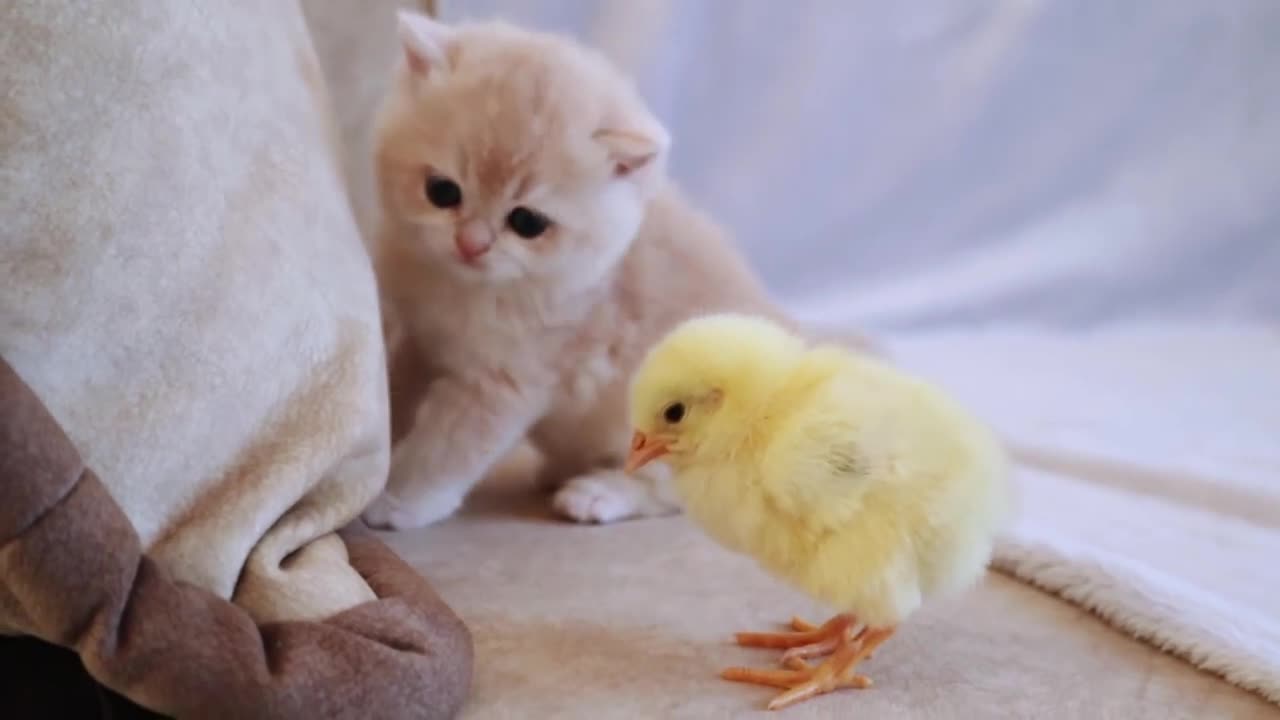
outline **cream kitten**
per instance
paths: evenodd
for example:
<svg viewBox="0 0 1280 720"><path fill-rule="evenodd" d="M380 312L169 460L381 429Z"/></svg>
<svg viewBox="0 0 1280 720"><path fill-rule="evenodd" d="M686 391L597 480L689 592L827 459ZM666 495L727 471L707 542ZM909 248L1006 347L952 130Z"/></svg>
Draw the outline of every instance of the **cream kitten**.
<svg viewBox="0 0 1280 720"><path fill-rule="evenodd" d="M493 23L448 26L406 10L399 17L403 58L378 128L376 162L385 219L373 247L388 316L401 325L389 338L395 447L387 490L364 514L375 527L409 528L452 515L475 483L525 436L547 457L540 484L557 488L554 508L577 521L598 522L674 512L660 464L633 478L619 469L630 444L624 393L630 373L650 343L682 319L701 312L735 309L781 319L756 278L711 221L687 205L664 176L669 136L632 86L603 56L563 38Z"/></svg>

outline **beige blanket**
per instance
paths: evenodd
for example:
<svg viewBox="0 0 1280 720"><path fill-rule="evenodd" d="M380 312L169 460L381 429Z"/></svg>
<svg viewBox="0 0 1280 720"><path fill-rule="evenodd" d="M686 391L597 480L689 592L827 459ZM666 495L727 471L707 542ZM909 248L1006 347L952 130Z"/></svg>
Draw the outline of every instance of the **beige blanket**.
<svg viewBox="0 0 1280 720"><path fill-rule="evenodd" d="M298 2L207 4L125 1L100 5L16 0L0 5L0 456L0 666L14 662L15 633L74 650L95 680L150 708L187 717L445 717L456 710L467 690L471 659L468 633L429 588L376 542L338 533L385 483L389 428L384 360L376 288L343 177L345 123L332 123L325 74ZM392 2L345 10L348 32L381 39L392 35ZM389 57L369 55L366 71L384 76Z"/></svg>
<svg viewBox="0 0 1280 720"><path fill-rule="evenodd" d="M367 585L345 565L339 545L324 538L355 516L383 484L388 455L383 361L374 280L350 214L328 134L323 78L297 6L227 6L213 18L195 6L140 3L85 6L66 14L43 2L19 0L4 9L5 190L0 199L4 238L0 260L0 351L48 405L133 522L145 547L179 578L239 600L260 620L322 617L373 597Z"/></svg>
<svg viewBox="0 0 1280 720"><path fill-rule="evenodd" d="M732 645L735 630L774 628L795 614L818 620L825 610L764 574L748 560L722 550L682 517L636 521L601 527L568 525L550 516L547 500L531 489L525 458L518 458L497 481L479 489L462 516L430 529L384 536L411 564L432 577L472 630L477 652L475 686L462 716L479 720L534 718L588 718L592 720L762 718L793 720L861 718L1023 720L1188 719L1276 720L1280 711L1259 697L1114 630L1091 613L995 572L975 592L925 610L863 667L876 686L821 698L787 710L783 716L762 709L774 690L720 681L716 673L727 665L771 665L777 656Z"/></svg>

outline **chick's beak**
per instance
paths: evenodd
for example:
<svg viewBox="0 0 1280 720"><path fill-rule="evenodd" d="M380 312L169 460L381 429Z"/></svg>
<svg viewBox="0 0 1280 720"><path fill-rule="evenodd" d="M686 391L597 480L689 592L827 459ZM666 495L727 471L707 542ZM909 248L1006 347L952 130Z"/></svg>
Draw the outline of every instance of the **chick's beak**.
<svg viewBox="0 0 1280 720"><path fill-rule="evenodd" d="M624 466L625 472L630 473L634 472L650 462L668 453L669 449L667 443L659 439L651 438L641 431L636 431L633 436L630 452Z"/></svg>

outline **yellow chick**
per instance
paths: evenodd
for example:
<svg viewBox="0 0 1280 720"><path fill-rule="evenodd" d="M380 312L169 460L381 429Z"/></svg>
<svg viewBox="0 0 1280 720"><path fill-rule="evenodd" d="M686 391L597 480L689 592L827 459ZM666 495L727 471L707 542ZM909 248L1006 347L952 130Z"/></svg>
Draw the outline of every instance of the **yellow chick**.
<svg viewBox="0 0 1280 720"><path fill-rule="evenodd" d="M787 689L768 704L771 710L841 688L865 688L872 683L854 670L927 599L967 588L985 573L995 536L1012 512L1007 456L996 436L938 390L874 359L836 347L814 347L770 321L742 315L710 315L684 322L653 347L633 377L629 402L635 434L627 464L629 472L661 457L674 472L676 490L688 515L722 545L755 558L764 569L841 611L819 628L794 620L792 633L739 633L739 645L785 649L782 669L729 668L721 677ZM815 667L804 658L830 656Z"/></svg>

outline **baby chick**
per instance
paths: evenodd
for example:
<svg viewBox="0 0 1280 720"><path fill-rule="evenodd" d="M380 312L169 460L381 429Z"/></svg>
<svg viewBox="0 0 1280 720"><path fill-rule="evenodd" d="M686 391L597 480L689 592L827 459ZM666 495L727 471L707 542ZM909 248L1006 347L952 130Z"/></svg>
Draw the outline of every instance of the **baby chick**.
<svg viewBox="0 0 1280 720"><path fill-rule="evenodd" d="M878 361L837 347L813 347L770 321L742 315L710 315L682 323L651 349L631 382L631 414L635 431L627 468L631 471L660 458L674 471L676 490L689 516L722 545L755 558L768 571L842 612L818 628L793 620L794 633L739 633L738 644L786 649L783 670L730 668L721 677L787 689L768 704L771 710L844 687L867 688L871 681L854 670L928 598L968 588L985 572L995 536L1010 514L1011 502L1006 456L994 435L941 392ZM829 655L821 665L811 666L803 659Z"/></svg>

